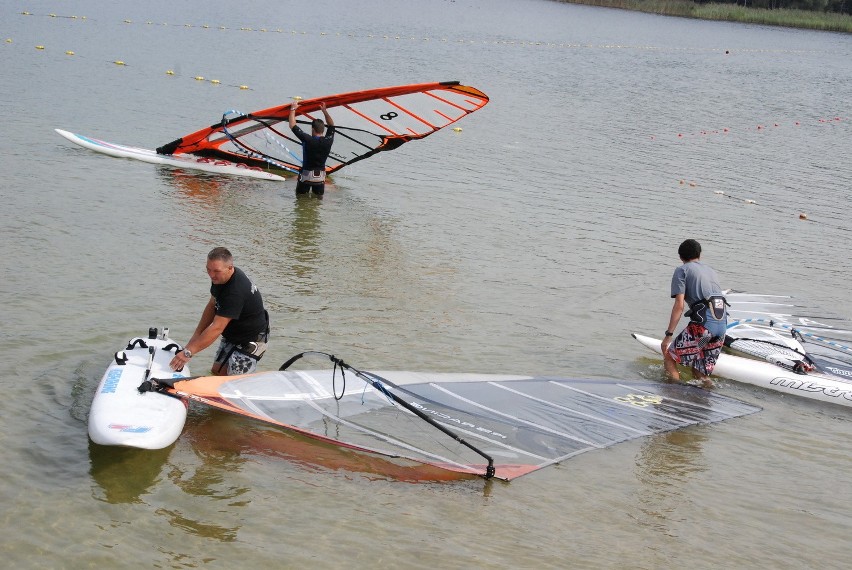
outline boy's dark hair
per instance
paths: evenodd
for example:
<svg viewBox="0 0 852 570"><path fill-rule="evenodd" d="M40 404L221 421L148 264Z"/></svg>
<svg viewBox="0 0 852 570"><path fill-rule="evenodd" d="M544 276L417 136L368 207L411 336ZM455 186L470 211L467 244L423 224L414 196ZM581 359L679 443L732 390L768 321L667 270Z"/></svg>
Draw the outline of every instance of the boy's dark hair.
<svg viewBox="0 0 852 570"><path fill-rule="evenodd" d="M687 239L681 243L678 249L678 253L680 258L685 261L688 261L699 258L701 253L701 247L700 243L693 239Z"/></svg>

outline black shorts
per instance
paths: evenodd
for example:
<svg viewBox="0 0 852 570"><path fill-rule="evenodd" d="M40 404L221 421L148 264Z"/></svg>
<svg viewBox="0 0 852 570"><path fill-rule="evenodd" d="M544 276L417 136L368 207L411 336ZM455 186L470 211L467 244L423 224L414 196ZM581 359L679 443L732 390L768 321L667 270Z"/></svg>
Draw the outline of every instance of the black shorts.
<svg viewBox="0 0 852 570"><path fill-rule="evenodd" d="M310 183L299 181L298 180L296 188L296 194L305 194L311 191L317 195L324 195L324 190L325 184L323 183L318 184L314 183Z"/></svg>

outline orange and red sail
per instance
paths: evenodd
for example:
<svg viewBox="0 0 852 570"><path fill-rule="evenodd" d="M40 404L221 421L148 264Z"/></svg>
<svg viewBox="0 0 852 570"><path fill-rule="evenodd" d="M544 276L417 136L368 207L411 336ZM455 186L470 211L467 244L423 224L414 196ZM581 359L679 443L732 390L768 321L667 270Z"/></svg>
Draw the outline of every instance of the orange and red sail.
<svg viewBox="0 0 852 570"><path fill-rule="evenodd" d="M476 88L453 82L435 82L374 89L328 96L300 101L297 110L297 122L304 127L316 118L321 118L320 105L325 103L335 125L335 142L325 170L329 173L379 152L394 149L409 141L423 138L456 122L486 105L490 99ZM245 114L230 110L219 123L184 136L157 149L158 153L171 155L192 154L268 168L270 165L285 170L298 171L301 165L301 144L289 128L288 122L291 103Z"/></svg>

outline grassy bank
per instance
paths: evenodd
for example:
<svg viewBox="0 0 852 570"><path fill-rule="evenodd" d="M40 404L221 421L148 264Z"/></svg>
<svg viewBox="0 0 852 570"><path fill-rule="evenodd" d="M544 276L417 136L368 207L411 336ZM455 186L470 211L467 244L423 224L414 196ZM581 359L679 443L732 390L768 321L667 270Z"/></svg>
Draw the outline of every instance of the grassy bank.
<svg viewBox="0 0 852 570"><path fill-rule="evenodd" d="M838 32L852 33L852 16L844 14L782 9L770 10L744 7L731 4L697 4L689 0L558 0L563 2L624 9L664 15L701 19L726 21Z"/></svg>

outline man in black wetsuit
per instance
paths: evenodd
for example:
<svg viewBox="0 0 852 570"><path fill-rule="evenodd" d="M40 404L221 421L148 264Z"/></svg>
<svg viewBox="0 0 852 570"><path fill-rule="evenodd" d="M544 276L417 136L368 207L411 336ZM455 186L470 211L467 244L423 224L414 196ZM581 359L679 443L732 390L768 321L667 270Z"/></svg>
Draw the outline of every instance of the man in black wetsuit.
<svg viewBox="0 0 852 570"><path fill-rule="evenodd" d="M213 375L233 375L253 372L266 349L269 335L269 320L259 291L242 270L233 266L233 257L229 250L223 247L216 247L208 253L206 267L211 280L210 297L194 333L181 352L177 353L170 363L172 369L179 370L190 361L193 355L208 347L221 335L222 337L211 371Z"/></svg>
<svg viewBox="0 0 852 570"><path fill-rule="evenodd" d="M312 134L308 135L296 124L296 111L299 103L295 101L291 106L289 118L289 126L298 139L302 142L303 152L303 159L296 188L296 194L305 194L311 191L318 196L322 196L324 192L326 161L330 153L335 132L333 120L327 111L325 103L321 103L320 109L325 117L325 125L321 119L313 119L312 124Z"/></svg>

